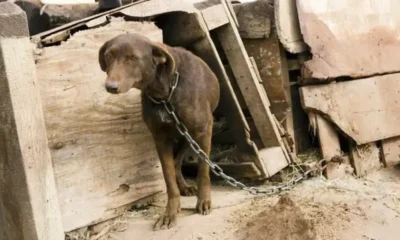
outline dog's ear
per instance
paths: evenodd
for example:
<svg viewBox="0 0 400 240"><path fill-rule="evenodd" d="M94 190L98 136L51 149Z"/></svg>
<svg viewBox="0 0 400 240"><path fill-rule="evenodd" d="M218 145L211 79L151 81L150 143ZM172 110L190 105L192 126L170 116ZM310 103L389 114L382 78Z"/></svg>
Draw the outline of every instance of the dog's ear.
<svg viewBox="0 0 400 240"><path fill-rule="evenodd" d="M102 46L99 51L98 58L99 63L102 71L105 72L107 69L107 63L105 58L105 54L104 54L107 48L108 48L109 42L108 40L107 42L105 42Z"/></svg>
<svg viewBox="0 0 400 240"><path fill-rule="evenodd" d="M174 59L167 49L163 44L154 44L152 49L152 53L153 61L156 66L163 65L166 67L167 68L165 68L168 75L171 75L175 69L175 61Z"/></svg>

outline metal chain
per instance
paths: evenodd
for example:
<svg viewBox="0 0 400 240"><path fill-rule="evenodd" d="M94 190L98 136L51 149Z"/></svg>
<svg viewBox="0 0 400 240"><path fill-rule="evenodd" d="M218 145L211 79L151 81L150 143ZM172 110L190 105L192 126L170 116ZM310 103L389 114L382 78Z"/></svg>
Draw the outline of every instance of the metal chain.
<svg viewBox="0 0 400 240"><path fill-rule="evenodd" d="M302 169L300 169L303 173L299 176L293 179L286 183L280 185L267 188L250 187L235 179L225 174L221 167L211 161L208 156L201 148L198 144L190 135L186 127L179 119L175 111L173 106L170 101L177 86L179 81L179 72L174 72L172 81L170 84L170 91L167 100L157 100L147 95L150 100L157 104L162 104L169 115L171 115L174 120L176 128L181 135L186 139L189 144L191 148L201 160L205 161L209 166L214 174L224 179L228 184L232 186L246 191L252 194L263 194L269 196L288 190L292 188L296 185L303 180L307 178L310 173L317 170L321 171L326 168L326 165L322 166L326 161L323 159L318 162L315 166L304 172ZM296 163L292 166L299 169L300 167Z"/></svg>
<svg viewBox="0 0 400 240"><path fill-rule="evenodd" d="M192 149L200 159L205 161L209 166L214 174L224 179L230 185L234 187L239 188L248 192L252 194L262 194L270 196L290 189L303 180L307 178L310 173L317 170L322 171L326 166L323 167L322 165L325 161L324 159L319 161L314 167L303 173L299 176L284 184L267 188L250 187L235 179L229 176L224 173L221 167L211 161L205 152L201 148L198 144L190 135L185 125L181 122L177 116L173 107L169 101L161 101L167 113L171 115L174 119L176 128L181 135L186 139ZM297 168L299 168L297 165L293 165Z"/></svg>

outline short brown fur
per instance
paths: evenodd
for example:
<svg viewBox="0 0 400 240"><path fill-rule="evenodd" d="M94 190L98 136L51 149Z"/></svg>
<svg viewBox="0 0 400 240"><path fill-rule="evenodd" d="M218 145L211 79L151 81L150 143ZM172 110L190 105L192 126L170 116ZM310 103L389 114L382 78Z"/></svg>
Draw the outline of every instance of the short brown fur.
<svg viewBox="0 0 400 240"><path fill-rule="evenodd" d="M170 47L159 43L155 43L144 37L136 34L122 34L105 43L99 51L99 62L103 71L107 72L106 89L111 93L121 93L126 92L133 87L142 90L142 110L143 118L153 136L162 167L167 188L168 201L165 213L155 224L155 230L169 228L176 225L177 215L180 211L180 195L188 196L197 194L198 200L196 208L197 212L204 215L209 214L211 210L210 179L208 166L204 161L199 160L197 179L197 188L187 185L181 173L181 162L189 150L189 146L175 128L174 121L161 105L153 103L148 96L158 99L167 99L170 91L170 85L176 70L180 75L180 79L171 101L180 120L184 123L192 137L206 153L210 155L213 118L212 114L218 105L220 92L217 78L204 61L188 51L178 47Z"/></svg>

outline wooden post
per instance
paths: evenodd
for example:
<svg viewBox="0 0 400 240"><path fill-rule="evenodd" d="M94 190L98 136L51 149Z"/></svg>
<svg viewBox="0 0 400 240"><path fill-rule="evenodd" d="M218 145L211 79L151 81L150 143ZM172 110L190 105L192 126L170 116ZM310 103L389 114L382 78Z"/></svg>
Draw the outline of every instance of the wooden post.
<svg viewBox="0 0 400 240"><path fill-rule="evenodd" d="M18 6L8 2L2 2L0 8L0 151L0 239L37 240L62 240L64 236L57 197L54 176L47 138L38 86L36 79L36 72L28 30L26 15Z"/></svg>
<svg viewBox="0 0 400 240"><path fill-rule="evenodd" d="M327 179L335 179L342 178L346 173L346 171L349 167L349 159L342 157L339 139L338 135L331 123L318 114L310 114L310 122L316 123L321 152L324 159L328 161L326 170L325 171L325 175ZM335 160L339 159L344 162L338 162ZM313 122L313 120L314 116L315 118Z"/></svg>

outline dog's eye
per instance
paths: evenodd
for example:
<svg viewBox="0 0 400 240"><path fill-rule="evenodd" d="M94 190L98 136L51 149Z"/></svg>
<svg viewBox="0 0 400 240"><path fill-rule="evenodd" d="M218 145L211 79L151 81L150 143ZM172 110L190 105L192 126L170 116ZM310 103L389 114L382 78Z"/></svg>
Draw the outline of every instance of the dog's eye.
<svg viewBox="0 0 400 240"><path fill-rule="evenodd" d="M108 54L105 54L106 61L108 61L108 62L112 60L112 55L110 53L106 53Z"/></svg>
<svg viewBox="0 0 400 240"><path fill-rule="evenodd" d="M128 55L127 58L127 60L135 60L138 58L134 55Z"/></svg>

